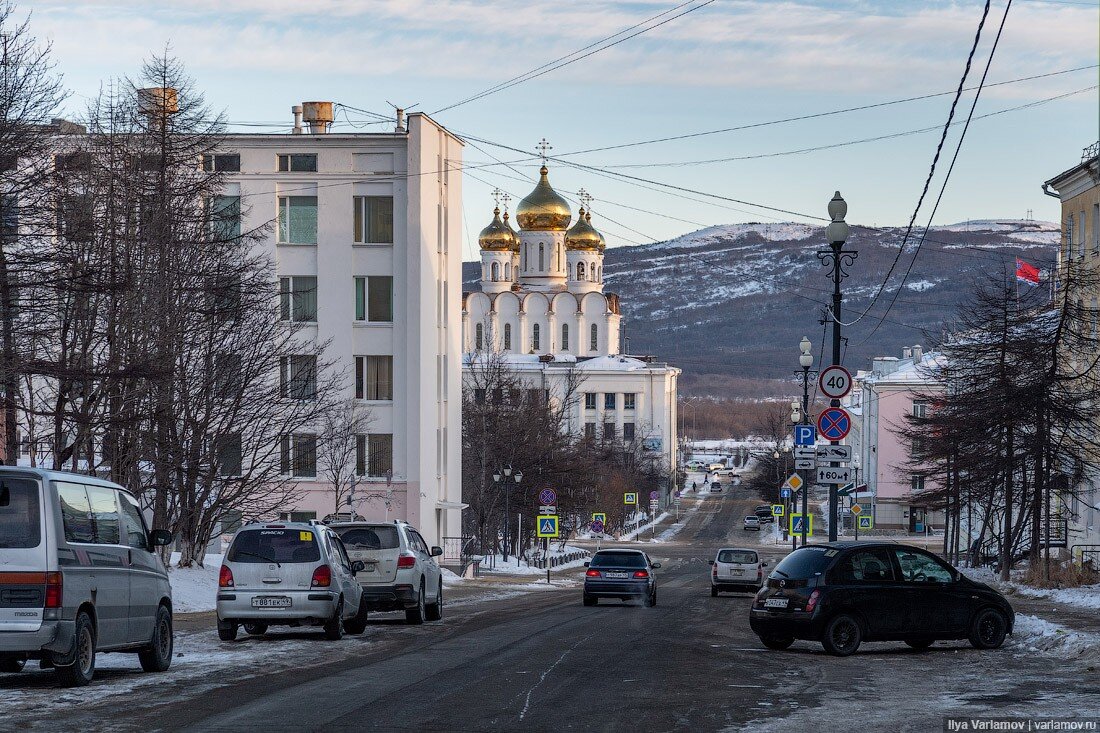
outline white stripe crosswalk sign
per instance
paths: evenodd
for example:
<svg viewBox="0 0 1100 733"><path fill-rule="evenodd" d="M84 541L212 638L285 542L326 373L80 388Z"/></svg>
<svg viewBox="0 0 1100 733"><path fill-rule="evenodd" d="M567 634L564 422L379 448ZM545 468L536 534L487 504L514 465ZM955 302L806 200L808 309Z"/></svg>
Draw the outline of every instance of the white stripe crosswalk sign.
<svg viewBox="0 0 1100 733"><path fill-rule="evenodd" d="M559 536L559 518L554 514L549 516L539 516L537 522L537 536L540 538L555 538Z"/></svg>

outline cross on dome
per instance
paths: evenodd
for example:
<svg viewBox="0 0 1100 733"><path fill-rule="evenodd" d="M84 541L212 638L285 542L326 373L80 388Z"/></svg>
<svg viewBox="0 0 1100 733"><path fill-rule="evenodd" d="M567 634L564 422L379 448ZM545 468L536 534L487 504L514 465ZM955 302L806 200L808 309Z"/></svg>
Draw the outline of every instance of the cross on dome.
<svg viewBox="0 0 1100 733"><path fill-rule="evenodd" d="M538 150L543 165L545 166L548 159L548 151L553 149L553 147L544 136L536 146L536 150Z"/></svg>
<svg viewBox="0 0 1100 733"><path fill-rule="evenodd" d="M593 199L593 197L583 188L578 191L578 199L581 203L587 210L591 208L590 204Z"/></svg>
<svg viewBox="0 0 1100 733"><path fill-rule="evenodd" d="M504 206L504 211L507 213L510 201L511 201L511 196L505 192L501 198ZM499 192L499 189L496 190Z"/></svg>
<svg viewBox="0 0 1100 733"><path fill-rule="evenodd" d="M501 202L502 191L498 188L494 188L491 194L496 206L500 207L499 206Z"/></svg>

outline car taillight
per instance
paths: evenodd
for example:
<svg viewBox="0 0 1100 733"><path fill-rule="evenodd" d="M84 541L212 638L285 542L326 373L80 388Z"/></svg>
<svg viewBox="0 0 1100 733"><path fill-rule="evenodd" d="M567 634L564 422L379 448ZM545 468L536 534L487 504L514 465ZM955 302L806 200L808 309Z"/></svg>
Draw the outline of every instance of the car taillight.
<svg viewBox="0 0 1100 733"><path fill-rule="evenodd" d="M599 570L591 569L586 570L586 577L601 577L601 574Z"/></svg>
<svg viewBox="0 0 1100 733"><path fill-rule="evenodd" d="M234 587L234 580L232 572L226 565L222 565L220 569L219 578L219 587Z"/></svg>
<svg viewBox="0 0 1100 733"><path fill-rule="evenodd" d="M639 570L634 572L633 577L636 578L649 578L649 573L645 570Z"/></svg>
<svg viewBox="0 0 1100 733"><path fill-rule="evenodd" d="M712 567L712 576L717 578L718 574L718 569L717 565L713 566Z"/></svg>
<svg viewBox="0 0 1100 733"><path fill-rule="evenodd" d="M63 583L62 574L59 572L48 572L46 575L46 583L44 608L62 608Z"/></svg>
<svg viewBox="0 0 1100 733"><path fill-rule="evenodd" d="M758 580L762 580L763 577L762 568L758 568Z"/></svg>
<svg viewBox="0 0 1100 733"><path fill-rule="evenodd" d="M403 555L399 555L397 565L398 569L407 568L411 568L415 566L416 559L415 556L402 554Z"/></svg>
<svg viewBox="0 0 1100 733"><path fill-rule="evenodd" d="M814 590L810 595L806 603L805 607L805 611L810 612L814 609L820 597L820 590Z"/></svg>
<svg viewBox="0 0 1100 733"><path fill-rule="evenodd" d="M311 586L316 587L328 587L331 583L331 568L327 565L321 565L314 570L311 583Z"/></svg>

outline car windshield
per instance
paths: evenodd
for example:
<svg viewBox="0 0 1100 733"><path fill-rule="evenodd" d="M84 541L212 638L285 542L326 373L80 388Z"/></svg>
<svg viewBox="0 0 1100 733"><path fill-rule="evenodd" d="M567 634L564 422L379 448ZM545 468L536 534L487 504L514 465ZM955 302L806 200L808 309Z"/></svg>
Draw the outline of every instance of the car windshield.
<svg viewBox="0 0 1100 733"><path fill-rule="evenodd" d="M833 548L808 546L799 549L786 556L775 568L772 573L784 578L807 579L823 572L838 552Z"/></svg>
<svg viewBox="0 0 1100 733"><path fill-rule="evenodd" d="M38 483L24 479L5 479L0 482L0 548L34 548L41 544L39 490Z"/></svg>
<svg viewBox="0 0 1100 733"><path fill-rule="evenodd" d="M395 549L399 547L399 538L397 528L393 525L380 525L367 527L359 526L355 527L337 528L335 530L347 548L373 550Z"/></svg>
<svg viewBox="0 0 1100 733"><path fill-rule="evenodd" d="M745 517L746 521L758 521L759 517L757 515L753 514L754 515L748 515Z"/></svg>
<svg viewBox="0 0 1100 733"><path fill-rule="evenodd" d="M227 561L239 563L298 563L315 562L320 559L320 552L316 540L316 532L291 528L261 528L239 532L234 540L227 557Z"/></svg>
<svg viewBox="0 0 1100 733"><path fill-rule="evenodd" d="M757 555L754 551L734 550L721 550L718 555L718 562L728 563L747 564L757 562Z"/></svg>
<svg viewBox="0 0 1100 733"><path fill-rule="evenodd" d="M590 567L615 567L638 568L645 568L646 564L645 557L639 553L611 552L599 552L595 554L590 562Z"/></svg>

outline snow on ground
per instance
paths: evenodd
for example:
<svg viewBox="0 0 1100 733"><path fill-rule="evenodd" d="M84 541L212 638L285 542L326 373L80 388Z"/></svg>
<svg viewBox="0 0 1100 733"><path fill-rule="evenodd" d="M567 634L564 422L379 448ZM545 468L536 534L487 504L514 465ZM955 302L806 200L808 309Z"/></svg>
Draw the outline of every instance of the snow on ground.
<svg viewBox="0 0 1100 733"><path fill-rule="evenodd" d="M667 511L662 513L652 520L639 525L634 529L622 535L619 541L626 541L638 539L643 534L655 526L671 516Z"/></svg>
<svg viewBox="0 0 1100 733"><path fill-rule="evenodd" d="M1031 651L1038 651L1072 660L1089 661L1100 659L1100 635L1093 633L1074 631L1035 616L1017 614L1012 638L1015 643Z"/></svg>
<svg viewBox="0 0 1100 733"><path fill-rule="evenodd" d="M921 279L922 280L911 281L906 284L906 288L912 291L919 292L923 292L932 289L937 283L932 281Z"/></svg>
<svg viewBox="0 0 1100 733"><path fill-rule="evenodd" d="M1096 610L1100 610L1100 584L1072 588L1056 589L1033 588L1029 586L1016 584L1009 584L1009 588L1012 593L1017 595L1048 600L1054 603Z"/></svg>
<svg viewBox="0 0 1100 733"><path fill-rule="evenodd" d="M545 568L533 566L526 560L510 555L506 563L503 556L498 554L494 557L485 556L481 563L482 570L513 575L534 575L545 574ZM568 545L563 550L551 542L550 556L557 557L565 554L576 553L588 553L587 549ZM582 567L587 558L587 554L584 557L556 566L554 570Z"/></svg>
<svg viewBox="0 0 1100 733"><path fill-rule="evenodd" d="M173 553L168 569L170 583L172 587L173 610L178 613L209 611L215 610L219 573L223 555L206 555L204 559L205 567L179 568L174 566L180 559L179 553Z"/></svg>

